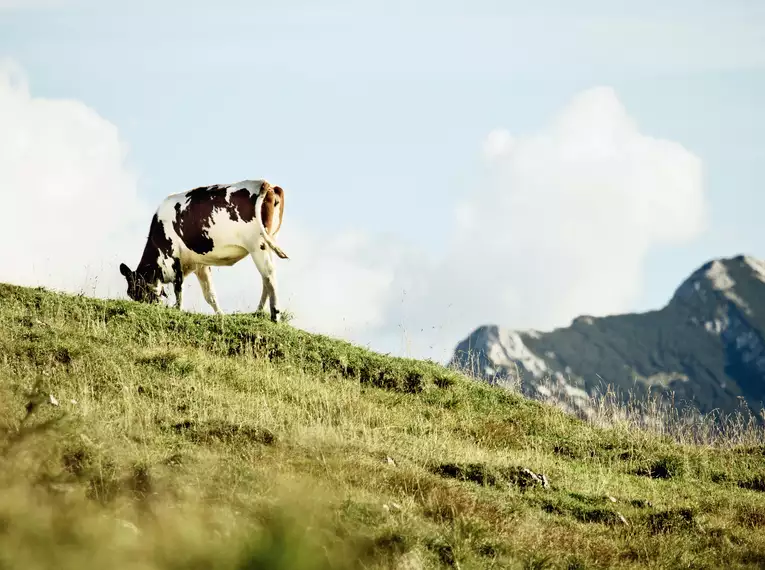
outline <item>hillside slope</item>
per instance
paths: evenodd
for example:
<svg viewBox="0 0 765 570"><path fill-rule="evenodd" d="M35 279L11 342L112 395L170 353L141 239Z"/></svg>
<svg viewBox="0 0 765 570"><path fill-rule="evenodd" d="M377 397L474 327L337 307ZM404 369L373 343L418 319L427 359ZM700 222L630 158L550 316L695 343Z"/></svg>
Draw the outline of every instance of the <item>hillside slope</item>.
<svg viewBox="0 0 765 570"><path fill-rule="evenodd" d="M549 406L462 376L434 364L384 357L339 341L312 335L250 315L203 316L123 301L102 301L0 284L0 568L227 569L410 568L757 568L765 564L765 446L761 432L740 430L718 445L693 446L620 425L599 429Z"/></svg>
<svg viewBox="0 0 765 570"><path fill-rule="evenodd" d="M610 383L626 398L629 392L643 398L649 391L674 394L675 403L684 406L690 403L705 414L715 409L730 413L738 409L742 398L755 413L765 405L765 263L751 257L739 256L734 258L712 260L697 270L678 288L670 302L661 310L638 314L626 314L602 318L578 317L570 326L547 333L511 331L495 326L479 327L456 347L453 363L472 370L475 375L499 380L521 373L523 393L538 399L559 398L571 408L585 415L594 414L592 397Z"/></svg>

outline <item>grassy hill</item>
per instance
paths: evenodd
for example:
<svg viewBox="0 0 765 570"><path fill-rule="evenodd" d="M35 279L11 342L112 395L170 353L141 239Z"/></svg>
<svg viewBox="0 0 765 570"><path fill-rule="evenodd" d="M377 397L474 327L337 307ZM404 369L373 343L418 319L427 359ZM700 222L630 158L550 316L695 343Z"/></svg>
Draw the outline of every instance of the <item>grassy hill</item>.
<svg viewBox="0 0 765 570"><path fill-rule="evenodd" d="M765 564L765 444L759 432L744 428L716 441L694 445L622 424L599 428L563 414L560 410L472 380L434 364L387 357L251 315L206 316L121 301L104 301L0 284L0 568L221 569L432 568L762 568Z"/></svg>

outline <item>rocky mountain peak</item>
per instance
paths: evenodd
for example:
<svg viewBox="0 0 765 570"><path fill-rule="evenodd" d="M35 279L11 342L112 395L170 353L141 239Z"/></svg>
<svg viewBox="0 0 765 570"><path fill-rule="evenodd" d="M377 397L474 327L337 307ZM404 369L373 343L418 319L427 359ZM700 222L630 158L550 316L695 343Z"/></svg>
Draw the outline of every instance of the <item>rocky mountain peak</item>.
<svg viewBox="0 0 765 570"><path fill-rule="evenodd" d="M493 383L520 383L521 391L531 397L554 402L569 410L585 416L594 414L592 398L609 385L624 395L640 396L656 390L673 394L678 405L691 402L704 413L716 408L730 413L739 407L741 398L755 411L759 411L765 403L765 262L754 257L740 256L710 260L692 273L677 289L668 304L659 311L603 317L579 316L567 327L548 332L518 331L496 325L480 326L457 345L451 364Z"/></svg>
<svg viewBox="0 0 765 570"><path fill-rule="evenodd" d="M747 300L746 296L752 293L752 286L758 287L765 282L765 262L749 256L740 255L730 259L716 259L708 262L691 274L676 291L670 303L691 304L697 307L712 304L716 305L725 300L733 302L743 310L751 310L748 300L758 304L756 299Z"/></svg>

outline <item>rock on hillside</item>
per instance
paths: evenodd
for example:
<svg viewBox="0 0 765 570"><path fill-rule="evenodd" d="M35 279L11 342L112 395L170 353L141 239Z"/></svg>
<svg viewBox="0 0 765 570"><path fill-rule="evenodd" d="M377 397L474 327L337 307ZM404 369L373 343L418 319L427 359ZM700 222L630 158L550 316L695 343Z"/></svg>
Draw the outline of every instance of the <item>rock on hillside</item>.
<svg viewBox="0 0 765 570"><path fill-rule="evenodd" d="M668 304L660 310L638 314L627 314L598 318L583 316L576 318L569 327L546 332L507 330L495 325L480 327L457 345L451 364L468 369L477 376L499 383L520 377L522 393L538 399L551 400L580 415L593 414L591 396L602 393L609 384L625 397L629 392L642 398L650 391L673 392L676 405L692 403L704 413L715 409L731 413L740 407L740 397L757 413L765 403L765 262L746 256L732 258L711 260L693 273L677 290Z"/></svg>

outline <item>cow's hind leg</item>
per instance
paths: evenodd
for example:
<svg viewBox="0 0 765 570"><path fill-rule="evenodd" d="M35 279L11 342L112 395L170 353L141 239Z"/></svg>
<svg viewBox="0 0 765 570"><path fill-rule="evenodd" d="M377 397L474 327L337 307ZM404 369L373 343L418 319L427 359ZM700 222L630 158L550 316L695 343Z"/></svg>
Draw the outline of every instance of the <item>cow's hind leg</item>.
<svg viewBox="0 0 765 570"><path fill-rule="evenodd" d="M263 291L261 297L261 303L264 304L266 297L270 297L270 310L271 320L277 322L280 312L276 288L277 286L274 263L270 250L257 248L250 254L257 267L262 277L263 283Z"/></svg>
<svg viewBox="0 0 765 570"><path fill-rule="evenodd" d="M265 278L262 278L262 291L261 296L256 312L262 311L264 306L266 302L269 297L269 289L266 283Z"/></svg>
<svg viewBox="0 0 765 570"><path fill-rule="evenodd" d="M184 279L184 275L182 270L180 261L176 259L174 266L174 277L173 282L175 298L176 301L175 306L178 310L182 310L183 286Z"/></svg>
<svg viewBox="0 0 765 570"><path fill-rule="evenodd" d="M211 268L208 266L203 266L198 269L195 272L200 284L205 300L213 309L216 314L223 314L219 307L216 293L211 278Z"/></svg>

